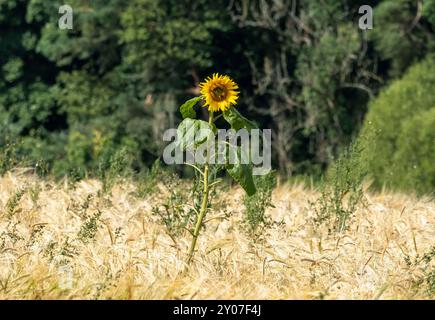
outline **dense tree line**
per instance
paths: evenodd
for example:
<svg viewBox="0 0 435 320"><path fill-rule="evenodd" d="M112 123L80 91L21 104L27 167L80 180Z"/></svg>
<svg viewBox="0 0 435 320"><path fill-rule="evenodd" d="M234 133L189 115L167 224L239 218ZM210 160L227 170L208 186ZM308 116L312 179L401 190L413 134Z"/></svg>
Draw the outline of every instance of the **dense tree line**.
<svg viewBox="0 0 435 320"><path fill-rule="evenodd" d="M337 154L358 132L363 123L369 102L377 95L379 90L435 49L435 0L403 0L225 0L218 1L196 0L69 0L74 12L74 26L72 30L58 29L59 7L64 1L28 0L0 0L0 146L17 143L16 155L59 176L73 173L80 177L106 168L111 159L121 152L128 157L127 166L137 170L147 166L160 156L163 147L162 132L179 121L178 107L181 102L198 93L198 81L214 72L226 73L234 78L241 88L240 111L250 114L263 128L273 129L273 161L282 173L287 175L320 173ZM358 9L362 4L374 7L374 30L361 30L358 26Z"/></svg>

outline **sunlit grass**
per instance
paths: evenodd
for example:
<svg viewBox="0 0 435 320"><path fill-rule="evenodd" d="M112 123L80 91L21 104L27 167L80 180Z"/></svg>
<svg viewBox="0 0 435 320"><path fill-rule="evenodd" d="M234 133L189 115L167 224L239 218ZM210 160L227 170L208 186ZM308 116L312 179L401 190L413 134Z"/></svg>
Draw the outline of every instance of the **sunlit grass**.
<svg viewBox="0 0 435 320"><path fill-rule="evenodd" d="M282 185L273 192L274 208L268 208L267 213L273 221L262 238L254 242L243 227L243 190L238 188L219 193L207 218L207 226L198 240L199 244L190 268L185 272L184 263L191 236L187 231L175 238L169 236L159 218L152 214L152 208L170 193L163 184L156 186L156 193L139 197L135 195L136 185L128 180L115 184L110 193L101 193L102 184L95 180L85 180L75 184L39 179L21 169L6 173L0 180L0 299L220 299L368 299L431 298L425 277L428 273L423 264L408 264L407 257L413 261L432 249L435 237L435 203L429 199L389 193L366 194L367 201L359 206L347 230L337 234L316 227L312 222L314 214L309 204L319 196L316 192L299 184L292 186Z"/></svg>

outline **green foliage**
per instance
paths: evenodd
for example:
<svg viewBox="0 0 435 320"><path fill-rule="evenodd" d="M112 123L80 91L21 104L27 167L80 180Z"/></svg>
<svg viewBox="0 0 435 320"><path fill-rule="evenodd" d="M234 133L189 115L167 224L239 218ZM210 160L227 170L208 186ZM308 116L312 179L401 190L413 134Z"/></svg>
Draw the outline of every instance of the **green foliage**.
<svg viewBox="0 0 435 320"><path fill-rule="evenodd" d="M435 26L435 1L433 0L425 0L423 4L423 15L428 21L432 26Z"/></svg>
<svg viewBox="0 0 435 320"><path fill-rule="evenodd" d="M98 211L86 219L83 223L77 235L79 239L85 243L92 241L95 237L98 230L99 225L98 224L100 221L101 213L102 212Z"/></svg>
<svg viewBox="0 0 435 320"><path fill-rule="evenodd" d="M431 298L432 297L435 295L435 268L433 268L428 274L426 278L426 282L428 287L428 294Z"/></svg>
<svg viewBox="0 0 435 320"><path fill-rule="evenodd" d="M422 255L417 254L415 257L405 256L405 261L409 269L410 268L419 268L422 272L422 276L412 279L413 285L416 290L421 290L422 287L426 289L428 297L432 298L435 294L435 268L433 263L435 256L435 247L433 247Z"/></svg>
<svg viewBox="0 0 435 320"><path fill-rule="evenodd" d="M266 209L270 207L274 207L272 203L272 192L276 185L276 172L271 172L262 176L254 176L254 179L257 190L255 194L251 196L245 195L243 199L245 207L245 217L248 227L248 233L255 237L262 234L263 229L270 225L268 218L265 214Z"/></svg>
<svg viewBox="0 0 435 320"><path fill-rule="evenodd" d="M180 111L184 120L186 118L196 119L196 113L194 109L192 108L203 98L199 97L195 97L195 98L190 99L180 106Z"/></svg>
<svg viewBox="0 0 435 320"><path fill-rule="evenodd" d="M177 139L175 143L178 148L183 151L196 152L200 148L210 143L215 137L214 123L210 124L201 120L192 119L187 116L179 125L177 129ZM227 161L225 168L227 172L235 181L241 185L248 195L253 195L256 191L255 185L252 175L252 163L244 163L244 159L249 159L249 155L240 147L236 145L225 145L226 151L225 153ZM234 108L230 108L223 117L229 122L233 129L238 130L244 128L253 128L253 123L244 117ZM199 101L194 98L189 100L180 107L180 112L187 112L186 110L192 110L193 105ZM235 163L229 163L230 158Z"/></svg>
<svg viewBox="0 0 435 320"><path fill-rule="evenodd" d="M101 161L98 170L99 176L103 183L103 193L110 191L113 186L117 181L117 179L128 176L131 171L131 165L132 159L130 155L125 148L121 148L121 149L111 154L108 161Z"/></svg>
<svg viewBox="0 0 435 320"><path fill-rule="evenodd" d="M190 150L192 151L202 144L208 141L211 137L213 135L213 131L211 125L205 121L188 118L185 118L179 125L177 129L177 136L176 145L183 150Z"/></svg>
<svg viewBox="0 0 435 320"><path fill-rule="evenodd" d="M254 119L263 127L271 128L275 132L273 145L275 160L281 171L290 174L314 173L323 170L340 148L349 142L353 132L357 130L367 102L372 93L378 86L377 80L372 76L373 62L366 49L368 45L365 32L360 31L354 17L360 5L365 4L375 5L378 1L325 1L271 2L255 0L248 1L235 1L233 17L245 32L246 41L268 49L257 51L253 50L247 54L251 68L252 88L250 92L249 105L254 114L259 114Z"/></svg>
<svg viewBox="0 0 435 320"><path fill-rule="evenodd" d="M225 167L227 172L246 192L249 197L256 193L256 188L252 174L252 163L245 163L243 159L249 159L249 154L241 147L230 145L228 149L229 153L228 152L229 159L234 159L236 163L228 163ZM232 107L223 112L223 117L230 125L233 130L237 131L241 129L252 130L250 129L258 128L255 123L242 116L236 108Z"/></svg>
<svg viewBox="0 0 435 320"><path fill-rule="evenodd" d="M249 120L240 114L240 113L236 108L232 107L229 108L229 109L224 112L223 111L223 116L226 121L231 125L231 128L237 131L241 129L244 129L249 130L258 128L258 127L254 122Z"/></svg>
<svg viewBox="0 0 435 320"><path fill-rule="evenodd" d="M3 252L9 243L15 244L17 242L24 239L24 238L20 233L18 229L19 222L15 222L9 221L5 227L3 229L0 234L0 252Z"/></svg>
<svg viewBox="0 0 435 320"><path fill-rule="evenodd" d="M11 169L20 162L17 153L18 146L17 143L12 142L7 139L7 138L2 141L1 140L0 149L0 176L4 174L6 172Z"/></svg>
<svg viewBox="0 0 435 320"><path fill-rule="evenodd" d="M435 31L435 12L429 8L434 6L433 0L425 1L403 0L384 0L374 9L375 22L376 26L373 30L373 36L375 47L382 55L383 59L390 61L391 65L390 73L394 76L398 76L409 66L418 60L423 58L426 53L435 50L435 37L432 36Z"/></svg>
<svg viewBox="0 0 435 320"><path fill-rule="evenodd" d="M431 109L417 114L412 117L403 123L402 129L397 140L397 149L394 155L394 174L391 182L401 190L414 190L419 194L435 191L435 105Z"/></svg>
<svg viewBox="0 0 435 320"><path fill-rule="evenodd" d="M320 35L315 47L308 46L304 47L299 54L295 74L302 86L297 98L304 107L306 114L306 122L303 126L303 135L309 137L312 143L316 143L316 156L320 163L326 164L331 156L335 155L338 147L348 142L349 134L353 130L347 126L353 122L352 117L363 111L361 101L365 101L367 93L363 92L365 99L358 96L359 92L355 94L352 103L353 111L349 111L347 103L338 96L353 88L352 82L357 82L361 88L365 88L366 79L352 79L352 69L361 68L358 53L362 50L358 32L355 28L347 24L337 26L337 30L327 30ZM318 145L319 134L323 135L327 143L324 147ZM331 113L329 109L333 109L336 111ZM339 71L336 67L341 64Z"/></svg>
<svg viewBox="0 0 435 320"><path fill-rule="evenodd" d="M177 106L198 91L198 83L206 76L216 72L230 74L241 88L238 110L248 111L259 127L273 129L273 161L282 173L290 175L320 173L360 127L370 97L392 77L398 77L408 66L434 50L435 14L434 1L392 0L271 1L253 0L218 1L198 0L132 0L127 3L122 0L72 0L67 3L74 9L74 26L72 30L60 30L58 26L60 0L2 0L0 7L0 149L5 150L3 136L7 133L11 141L19 142L11 161L0 160L0 171L21 161L36 168L38 172L51 173L58 177L70 175L78 179L88 176L98 176L98 168L119 150L125 149L132 158L131 168L139 171L150 165L161 155L164 144L161 138L162 132L178 123ZM364 4L375 6L375 28L370 31L362 31L357 27L358 7ZM233 128L254 127L253 123L241 122L236 109L224 113ZM189 106L184 106L183 117L202 119L205 115L203 108L196 112Z"/></svg>
<svg viewBox="0 0 435 320"><path fill-rule="evenodd" d="M6 204L6 213L8 218L10 218L15 214L20 201L27 191L26 189L21 189L17 191L8 199L8 200Z"/></svg>
<svg viewBox="0 0 435 320"><path fill-rule="evenodd" d="M190 194L189 190L182 186L182 181L174 176L169 176L165 181L165 185L170 193L161 204L157 205L152 208L152 213L160 218L161 222L165 226L165 230L170 237L175 241L175 237L184 231L189 229L195 216L195 212L192 207L186 207L186 203L188 203Z"/></svg>
<svg viewBox="0 0 435 320"><path fill-rule="evenodd" d="M157 159L153 164L150 169L146 168L140 172L137 178L137 189L134 194L139 198L143 198L154 194L159 192L159 189L156 187L160 181L161 182L165 183L165 181L169 181L172 175L166 170L161 166L160 159Z"/></svg>
<svg viewBox="0 0 435 320"><path fill-rule="evenodd" d="M2 38L1 57L15 57L8 59L0 58L0 115L1 129L8 133L12 139L22 141L18 154L25 155L30 164L44 164L45 170L57 176L70 175L79 178L96 174L101 162L106 162L119 150L125 148L136 155L132 165L139 168L152 158L149 154L156 154L158 148L151 134L153 123L148 119L149 111L144 109L140 98L134 91L134 82L124 80L121 62L121 47L119 43L119 14L123 1L93 1L92 4L79 0L69 2L74 11L74 30L61 30L57 27L58 9L62 2L34 0L26 3L22 1L10 1L10 5L0 5L3 18L0 22L7 33Z"/></svg>
<svg viewBox="0 0 435 320"><path fill-rule="evenodd" d="M324 224L328 225L329 231L341 232L347 229L352 218L355 214L358 206L363 200L363 181L367 174L365 163L361 156L363 149L361 141L358 141L351 144L332 165L328 172L321 188L321 194L317 201L311 204L315 212L314 223L318 226Z"/></svg>
<svg viewBox="0 0 435 320"><path fill-rule="evenodd" d="M253 169L251 164L247 164L243 163L244 156L242 155L243 149L240 147L229 146L230 152L235 153L235 163L230 163L226 165L226 170L229 175L244 189L248 196L253 196L256 192L256 187L253 179L252 172Z"/></svg>
<svg viewBox="0 0 435 320"><path fill-rule="evenodd" d="M403 78L394 82L385 90L379 96L370 106L363 130L363 134L372 131L376 133L376 137L373 141L369 141L364 151L370 174L374 180L375 186L381 187L385 184L396 189L407 190L415 190L420 193L425 193L433 191L435 187L435 182L433 173L435 169L434 136L435 111L435 93L433 89L435 85L435 56L431 55L422 62L410 68Z"/></svg>
<svg viewBox="0 0 435 320"><path fill-rule="evenodd" d="M225 8L223 3L206 1L208 0L186 1L169 0L165 1L143 0L130 1L123 11L121 18L122 27L121 40L126 46L126 62L133 65L135 70L154 87L161 88L170 84L172 89L176 91L182 89L182 84L187 85L183 72L212 66L211 52L213 48L213 32L225 29L229 17L225 13Z"/></svg>

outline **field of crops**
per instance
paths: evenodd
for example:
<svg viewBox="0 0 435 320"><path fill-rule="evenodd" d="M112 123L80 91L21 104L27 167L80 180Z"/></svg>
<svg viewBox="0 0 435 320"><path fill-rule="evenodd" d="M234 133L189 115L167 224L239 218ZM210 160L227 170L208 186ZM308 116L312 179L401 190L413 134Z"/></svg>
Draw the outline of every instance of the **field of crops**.
<svg viewBox="0 0 435 320"><path fill-rule="evenodd" d="M400 194L382 193L374 194L366 193L346 231L333 233L312 223L313 214L311 202L318 197L317 192L300 184L282 184L273 191L273 207L266 210L271 222L260 237L252 239L243 227L243 190L236 188L220 191L212 197L213 208L206 218L207 224L198 241L197 250L190 268L184 266L186 252L191 236L187 231L173 237L153 210L171 191L164 184L156 185L154 193L140 197L135 193L136 185L130 181L118 182L108 193L100 193L101 183L95 180L85 180L75 183L43 180L21 170L15 170L0 177L0 299L285 299L433 299L435 283L431 248L435 234L435 203L432 199Z"/></svg>

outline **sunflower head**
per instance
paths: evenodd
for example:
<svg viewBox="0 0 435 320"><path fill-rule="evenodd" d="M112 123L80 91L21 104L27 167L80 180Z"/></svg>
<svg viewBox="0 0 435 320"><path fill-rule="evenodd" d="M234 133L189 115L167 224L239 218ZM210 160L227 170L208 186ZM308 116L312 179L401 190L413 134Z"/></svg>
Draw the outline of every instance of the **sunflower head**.
<svg viewBox="0 0 435 320"><path fill-rule="evenodd" d="M225 76L215 73L212 77L208 77L204 82L200 83L200 91L205 101L204 107L208 107L208 111L226 111L230 106L235 104L238 98L238 86L229 76Z"/></svg>

